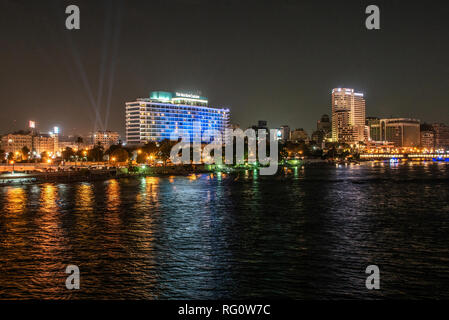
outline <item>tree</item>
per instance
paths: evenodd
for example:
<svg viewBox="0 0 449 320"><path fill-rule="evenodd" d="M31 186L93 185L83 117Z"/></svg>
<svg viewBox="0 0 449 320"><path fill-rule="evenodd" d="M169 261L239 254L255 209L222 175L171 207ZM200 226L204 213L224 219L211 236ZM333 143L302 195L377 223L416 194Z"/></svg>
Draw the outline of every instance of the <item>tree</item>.
<svg viewBox="0 0 449 320"><path fill-rule="evenodd" d="M142 151L148 154L155 154L157 153L159 149L156 143L154 142L147 142L147 144L146 144L142 147Z"/></svg>
<svg viewBox="0 0 449 320"><path fill-rule="evenodd" d="M90 151L89 149L88 158L93 161L99 162L103 160L104 153L104 149L102 145L100 143L93 148Z"/></svg>
<svg viewBox="0 0 449 320"><path fill-rule="evenodd" d="M5 151L0 149L0 163L4 162L4 161L6 157L6 155Z"/></svg>
<svg viewBox="0 0 449 320"><path fill-rule="evenodd" d="M166 166L167 161L170 157L171 151L174 145L178 143L177 141L171 141L166 139L160 142L159 155L162 159L164 162L164 166Z"/></svg>
<svg viewBox="0 0 449 320"><path fill-rule="evenodd" d="M48 157L48 155L46 151L45 151L41 153L41 159L44 159Z"/></svg>
<svg viewBox="0 0 449 320"><path fill-rule="evenodd" d="M129 157L129 154L127 150L123 148L119 147L121 148L117 148L111 153L110 154L110 159L116 159L114 160L120 162L124 162L128 161Z"/></svg>
<svg viewBox="0 0 449 320"><path fill-rule="evenodd" d="M80 145L84 144L82 143L84 142L82 137L78 136L76 139L76 142L78 150L80 150Z"/></svg>
<svg viewBox="0 0 449 320"><path fill-rule="evenodd" d="M286 161L288 157L288 151L285 144L284 143L280 143L279 145L278 154L278 159L282 161Z"/></svg>
<svg viewBox="0 0 449 320"><path fill-rule="evenodd" d="M69 147L65 147L67 148L62 152L62 157L64 161L70 161L75 155L75 153L73 149Z"/></svg>
<svg viewBox="0 0 449 320"><path fill-rule="evenodd" d="M105 154L110 155L116 150L121 149L123 148L121 144L116 144L118 145L112 145L108 148L109 149L105 151Z"/></svg>
<svg viewBox="0 0 449 320"><path fill-rule="evenodd" d="M25 157L27 160L29 157L30 149L26 146L24 146L21 150L23 157Z"/></svg>

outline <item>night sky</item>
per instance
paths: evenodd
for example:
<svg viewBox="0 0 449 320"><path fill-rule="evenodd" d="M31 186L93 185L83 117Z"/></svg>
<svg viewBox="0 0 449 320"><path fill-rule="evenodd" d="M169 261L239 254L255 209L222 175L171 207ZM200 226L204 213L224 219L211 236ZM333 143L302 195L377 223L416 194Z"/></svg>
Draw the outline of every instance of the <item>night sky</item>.
<svg viewBox="0 0 449 320"><path fill-rule="evenodd" d="M124 103L140 97L147 97L152 90L177 91L199 91L209 99L211 105L231 108L232 122L244 127L266 119L271 128L286 124L294 128L305 128L310 134L321 114L330 113L331 89L335 87L348 87L364 93L367 101L367 116L398 116L413 117L429 122L449 122L449 46L448 1L409 2L405 1L303 1L283 0L273 1L125 0L0 0L0 134L26 128L28 119L36 120L43 132L58 124L64 134L85 134L102 126L124 133ZM378 4L381 10L381 31L368 31L365 27L365 9L368 4ZM65 6L77 4L81 10L81 31L65 30ZM95 106L102 121L96 121Z"/></svg>

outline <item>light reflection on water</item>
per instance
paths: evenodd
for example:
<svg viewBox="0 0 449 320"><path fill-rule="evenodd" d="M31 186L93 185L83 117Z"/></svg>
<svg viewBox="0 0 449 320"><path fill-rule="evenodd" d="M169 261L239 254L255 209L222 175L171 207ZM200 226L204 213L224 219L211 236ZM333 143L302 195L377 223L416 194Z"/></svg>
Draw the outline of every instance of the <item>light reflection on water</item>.
<svg viewBox="0 0 449 320"><path fill-rule="evenodd" d="M204 299L270 297L313 298L448 297L449 273L448 243L449 237L449 211L448 166L438 164L405 164L391 165L387 163L345 167L289 169L276 176L264 177L251 170L236 176L221 173L183 177L152 177L85 183L32 185L0 188L0 298L19 298L176 299ZM382 290L375 292L365 290L365 267L370 264L380 265ZM71 263L81 268L81 290L72 293L65 289L65 267Z"/></svg>

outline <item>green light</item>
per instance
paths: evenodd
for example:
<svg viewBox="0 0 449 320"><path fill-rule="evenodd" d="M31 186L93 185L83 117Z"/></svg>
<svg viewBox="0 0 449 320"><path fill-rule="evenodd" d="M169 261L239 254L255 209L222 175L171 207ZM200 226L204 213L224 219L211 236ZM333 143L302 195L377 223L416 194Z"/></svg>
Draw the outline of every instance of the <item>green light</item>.
<svg viewBox="0 0 449 320"><path fill-rule="evenodd" d="M150 93L150 99L161 100L166 100L168 101L172 99L173 97L173 93L169 92L161 91L154 91Z"/></svg>

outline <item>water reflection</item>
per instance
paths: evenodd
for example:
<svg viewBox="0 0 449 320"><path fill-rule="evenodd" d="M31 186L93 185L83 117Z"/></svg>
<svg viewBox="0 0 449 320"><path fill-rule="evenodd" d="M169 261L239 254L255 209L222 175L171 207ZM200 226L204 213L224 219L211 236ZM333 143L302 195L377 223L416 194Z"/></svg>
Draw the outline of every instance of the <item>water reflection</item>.
<svg viewBox="0 0 449 320"><path fill-rule="evenodd" d="M261 176L250 170L238 176L221 174L161 178L155 177L114 180L102 182L5 187L0 189L0 262L2 266L0 277L0 298L142 298L146 299L165 298L202 299L272 297L315 298L448 297L446 286L449 273L447 254L449 219L448 166L435 164L421 165L401 164L393 168L388 164L298 169L293 168L274 177ZM366 264L381 264L385 286L380 292L366 292L364 285ZM64 286L65 268L69 264L79 265L83 275L82 290L68 293Z"/></svg>

